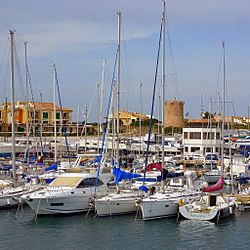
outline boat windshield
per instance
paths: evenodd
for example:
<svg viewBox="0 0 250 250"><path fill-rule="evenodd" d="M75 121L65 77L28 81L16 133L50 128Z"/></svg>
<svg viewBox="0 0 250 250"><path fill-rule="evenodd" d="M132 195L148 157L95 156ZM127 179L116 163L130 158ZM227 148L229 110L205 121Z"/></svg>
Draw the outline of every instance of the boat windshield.
<svg viewBox="0 0 250 250"><path fill-rule="evenodd" d="M61 176L63 177L58 177L49 185L52 186L63 186L74 187L79 183L82 178L83 177L65 177Z"/></svg>

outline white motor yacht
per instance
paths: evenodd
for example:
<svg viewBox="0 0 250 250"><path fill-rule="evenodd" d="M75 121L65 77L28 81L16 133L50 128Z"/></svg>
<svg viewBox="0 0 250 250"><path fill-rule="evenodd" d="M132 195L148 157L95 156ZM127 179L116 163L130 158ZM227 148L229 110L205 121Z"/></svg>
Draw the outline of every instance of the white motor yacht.
<svg viewBox="0 0 250 250"><path fill-rule="evenodd" d="M53 181L44 189L33 193L29 195L22 196L22 198L31 208L37 215L44 214L63 214L76 213L81 212L88 211L90 207L90 201L94 194L97 195L106 194L108 190L107 182L108 183L112 175L109 173L104 173L99 175L98 180L96 180L96 173L66 173L59 176Z"/></svg>

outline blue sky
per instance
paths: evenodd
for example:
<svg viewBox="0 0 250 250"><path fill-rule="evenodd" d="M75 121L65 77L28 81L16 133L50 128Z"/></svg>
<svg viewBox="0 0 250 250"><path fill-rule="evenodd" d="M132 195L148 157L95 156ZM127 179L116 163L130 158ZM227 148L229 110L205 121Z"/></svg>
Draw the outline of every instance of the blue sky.
<svg viewBox="0 0 250 250"><path fill-rule="evenodd" d="M150 113L150 107L153 85L153 81L161 17L162 5L161 0L108 0L104 1L92 0L45 0L41 1L27 0L1 0L0 7L0 68L1 100L9 96L8 55L8 39L10 27L16 30L15 37L18 59L18 66L20 73L16 72L16 92L17 99L21 99L23 95L20 86L20 82L23 77L23 60L24 41L28 41L29 66L35 99L38 100L42 91L44 101L52 101L51 64L55 62L57 66L63 105L74 109L75 116L78 103L83 111L85 103L89 106L95 93L96 85L100 78L102 58L107 60L106 70L104 111L107 105L107 96L115 57L117 30L117 10L122 12L122 66L121 96L122 108L132 111L139 111L139 82L143 82L143 113ZM201 94L203 95L204 109L208 111L210 95L215 100L221 90L221 40L226 42L226 72L228 101L233 102L236 115L246 115L249 103L250 61L250 14L250 0L168 0L167 7L168 29L171 41L171 51L167 38L166 61L167 81L166 96L168 100L176 97L185 101L185 112L189 112L191 117L198 117L201 109ZM97 97L94 101L90 116L91 120L97 120ZM232 107L228 105L226 113L232 115ZM173 53L175 69L170 54ZM213 108L215 113L217 106L215 102ZM177 76L172 74L177 72ZM155 113L157 115L157 107Z"/></svg>

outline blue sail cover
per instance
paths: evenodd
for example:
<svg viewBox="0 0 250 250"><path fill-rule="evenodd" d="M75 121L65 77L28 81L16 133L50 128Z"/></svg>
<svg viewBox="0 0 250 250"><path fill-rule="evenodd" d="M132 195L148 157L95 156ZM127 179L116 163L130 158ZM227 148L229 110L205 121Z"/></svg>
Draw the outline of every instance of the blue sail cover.
<svg viewBox="0 0 250 250"><path fill-rule="evenodd" d="M241 177L240 178L240 182L241 186L242 184L246 184L250 179L250 177L248 176L243 176Z"/></svg>
<svg viewBox="0 0 250 250"><path fill-rule="evenodd" d="M96 156L94 160L90 162L92 163L90 164L99 163L100 159L101 161L101 156Z"/></svg>
<svg viewBox="0 0 250 250"><path fill-rule="evenodd" d="M115 182L116 184L121 181L124 180L131 180L135 178L141 177L141 175L139 174L137 174L129 172L124 171L119 168L118 169L115 165L113 168L113 174L116 178L115 177Z"/></svg>
<svg viewBox="0 0 250 250"><path fill-rule="evenodd" d="M46 168L45 169L46 172L54 170L57 170L57 162L54 163L54 164Z"/></svg>

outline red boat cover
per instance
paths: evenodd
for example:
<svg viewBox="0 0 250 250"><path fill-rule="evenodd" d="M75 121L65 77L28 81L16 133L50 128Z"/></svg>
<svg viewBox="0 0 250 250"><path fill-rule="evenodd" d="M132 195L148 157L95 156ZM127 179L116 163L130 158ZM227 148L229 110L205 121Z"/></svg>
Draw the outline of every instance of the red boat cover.
<svg viewBox="0 0 250 250"><path fill-rule="evenodd" d="M146 169L147 173L148 171L152 171L156 170L161 171L162 170L162 166L161 163L151 163L153 164L149 164Z"/></svg>
<svg viewBox="0 0 250 250"><path fill-rule="evenodd" d="M211 192L223 189L224 180L223 180L222 176L221 176L216 184L212 185L213 186L203 187L203 192Z"/></svg>

